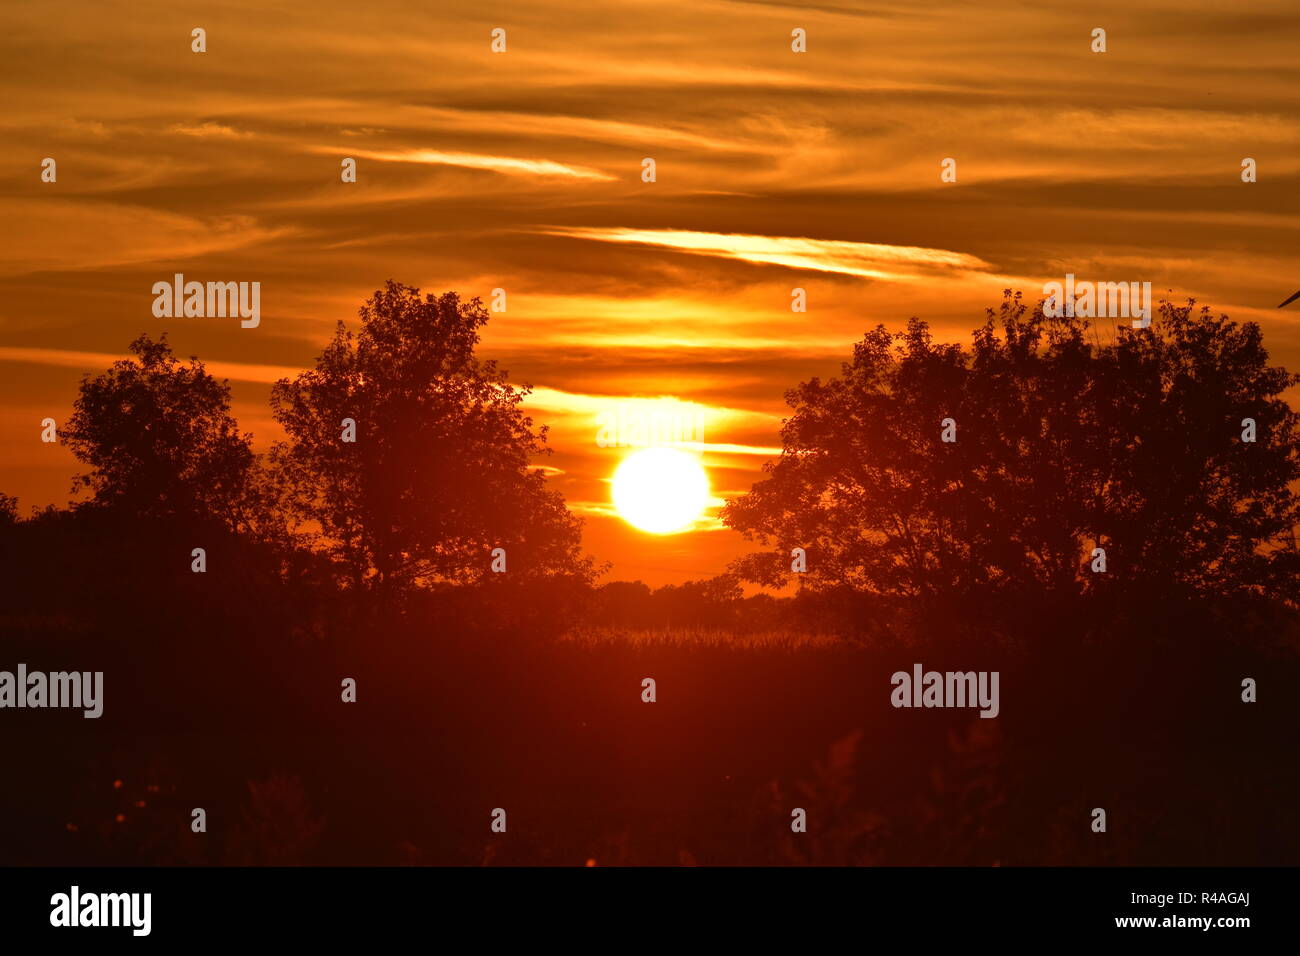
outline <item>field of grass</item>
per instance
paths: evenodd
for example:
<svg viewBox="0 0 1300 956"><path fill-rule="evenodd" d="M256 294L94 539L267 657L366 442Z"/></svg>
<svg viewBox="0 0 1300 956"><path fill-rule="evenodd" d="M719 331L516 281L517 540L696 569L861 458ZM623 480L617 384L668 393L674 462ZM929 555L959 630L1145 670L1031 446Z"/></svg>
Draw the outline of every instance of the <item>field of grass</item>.
<svg viewBox="0 0 1300 956"><path fill-rule="evenodd" d="M430 618L364 635L343 629L329 640L308 645L225 628L222 649L198 668L174 628L92 635L107 674L108 705L101 721L44 720L16 711L6 725L5 757L32 785L5 787L0 803L10 837L0 849L4 862L98 864L205 863L452 864L809 864L813 865L1286 864L1300 856L1300 774L1292 706L1300 687L1295 660L1219 641L1199 648L1114 636L1115 646L1040 644L1030 648L950 646L941 634L890 647L785 631L583 628L555 640L511 632L484 633ZM918 662L935 669L997 669L1001 675L1001 714L989 721L972 710L894 708L889 676ZM51 648L84 639L31 633L19 659L53 661ZM1242 674L1259 676L1263 690L1256 706L1240 703ZM188 828L193 807L206 808L210 830L196 835ZM358 703L340 702L342 677L357 680ZM494 808L508 811L507 833L489 831ZM1108 832L1089 829L1096 807L1108 810ZM807 833L790 831L795 808L807 813ZM645 677L656 680L656 702L641 700Z"/></svg>

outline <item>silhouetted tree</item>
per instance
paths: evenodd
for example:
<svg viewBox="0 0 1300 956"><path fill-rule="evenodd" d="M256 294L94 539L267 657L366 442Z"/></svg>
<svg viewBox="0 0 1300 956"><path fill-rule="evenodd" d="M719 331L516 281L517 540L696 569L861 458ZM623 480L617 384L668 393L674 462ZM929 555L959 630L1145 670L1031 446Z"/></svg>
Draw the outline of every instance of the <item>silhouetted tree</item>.
<svg viewBox="0 0 1300 956"><path fill-rule="evenodd" d="M507 573L512 578L554 574L591 576L591 562L580 555L580 520L569 513L560 494L545 487L544 475L530 464L532 457L548 453L544 427L536 431L519 406L530 389L513 387L495 363L474 357L479 329L489 318L478 299L462 303L454 292L433 297L391 280L360 309L361 327L356 336L342 324L311 370L274 385L271 406L290 438L271 453L293 492L292 501L301 518L321 528L321 544L345 566L352 581L387 589L438 581L483 581L490 573L492 548L506 548ZM343 441L344 419L355 421L355 443Z"/></svg>
<svg viewBox="0 0 1300 956"><path fill-rule="evenodd" d="M144 334L129 345L137 359L119 361L97 377L83 376L73 414L60 435L76 457L94 470L74 478L73 490L90 489L93 504L110 506L140 517L214 519L235 530L247 520L247 495L254 458L250 434L241 434L231 413L229 385L212 377L197 359L181 365L167 344L165 333L156 343Z"/></svg>
<svg viewBox="0 0 1300 956"><path fill-rule="evenodd" d="M1280 395L1300 377L1269 364L1258 326L1163 302L1149 330L1122 329L1113 343L1091 342L1084 319L1049 319L1008 292L999 311L990 310L970 349L933 342L927 324L915 318L896 336L879 327L866 335L837 379L807 381L786 394L794 412L783 428L783 453L752 491L727 503L724 522L777 551L746 556L735 567L748 579L776 587L796 577L815 590L846 584L859 591L972 612L1068 602L1109 587L1154 596L1246 592L1293 601L1300 597L1300 559L1289 540L1300 513L1294 484L1300 477L1300 419ZM808 550L807 575L790 575L790 551L797 546ZM941 441L941 422L955 419L956 442ZM1106 551L1106 573L1091 569L1096 546ZM1241 440L1246 417L1255 420L1257 441Z"/></svg>

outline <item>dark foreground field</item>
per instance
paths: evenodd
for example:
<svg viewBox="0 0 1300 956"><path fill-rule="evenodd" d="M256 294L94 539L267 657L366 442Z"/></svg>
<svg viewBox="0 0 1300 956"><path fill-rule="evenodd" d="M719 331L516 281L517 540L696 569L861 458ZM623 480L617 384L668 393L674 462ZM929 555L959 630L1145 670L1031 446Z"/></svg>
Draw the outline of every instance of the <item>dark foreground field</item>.
<svg viewBox="0 0 1300 956"><path fill-rule="evenodd" d="M1228 633L1196 641L1175 621L1092 628L1093 638L1025 647L996 640L954 648L941 633L905 644L718 633L643 634L600 631L574 641L415 618L328 637L269 639L248 609L233 603L222 620L193 618L194 629L225 634L224 644L192 646L181 621L143 620L132 633L68 635L32 621L9 628L5 658L48 669L104 669L106 712L98 721L65 711L6 713L0 862L7 864L807 864L1138 865L1293 864L1300 858L1300 770L1294 709L1300 672L1286 642L1245 644ZM1001 670L1001 714L981 720L974 711L893 709L889 676L916 663L938 670ZM1241 678L1259 681L1259 703L1240 701ZM807 810L808 833L791 833L791 809ZM356 704L339 700L344 677L358 681ZM190 812L206 809L207 833L191 833ZM494 808L507 811L507 833L489 831ZM1106 809L1107 833L1092 833L1092 810ZM644 677L657 681L657 702L640 700Z"/></svg>

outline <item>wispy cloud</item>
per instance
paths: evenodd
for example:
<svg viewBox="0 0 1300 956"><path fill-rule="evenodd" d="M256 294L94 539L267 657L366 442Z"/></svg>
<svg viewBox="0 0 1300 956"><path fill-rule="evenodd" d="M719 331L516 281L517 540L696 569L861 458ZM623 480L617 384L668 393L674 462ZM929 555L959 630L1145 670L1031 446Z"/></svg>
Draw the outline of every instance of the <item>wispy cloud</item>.
<svg viewBox="0 0 1300 956"><path fill-rule="evenodd" d="M693 412L699 405L670 396L636 396L583 394L539 385L533 389L526 402L530 406L560 413L580 414L594 417L601 414L622 409L647 415L662 414L674 411ZM705 409L710 420L719 419L737 420L741 419L758 420L765 424L779 423L779 418L744 409L709 406Z"/></svg>
<svg viewBox="0 0 1300 956"><path fill-rule="evenodd" d="M763 412L687 401L671 396L614 396L586 394L537 386L524 402L527 407L545 413L548 421L556 428L561 441L569 445L594 443L602 429L614 427L619 420L628 423L639 421L649 428L656 422L662 423L681 420L699 423L704 441L681 441L683 446L710 456L753 456L769 458L780 454L781 448L730 442L707 441L711 437L757 432L770 434L779 426L779 418Z"/></svg>
<svg viewBox="0 0 1300 956"><path fill-rule="evenodd" d="M597 142L635 144L638 149L651 142L658 148L666 147L725 152L779 153L782 145L759 132L737 139L722 135L715 129L693 131L666 126L556 113L533 113L498 110L475 110L429 107L420 107L408 121L434 125L439 129L481 135L485 128L508 130L511 135L542 138L554 142L567 138Z"/></svg>
<svg viewBox="0 0 1300 956"><path fill-rule="evenodd" d="M135 358L124 353L118 354L98 352L22 347L10 347L0 346L0 362L12 362L82 369L89 372L105 369L117 362ZM263 364L232 362L217 360L204 362L207 371L216 378L267 384L273 383L284 377L292 378L304 370L294 367Z"/></svg>
<svg viewBox="0 0 1300 956"><path fill-rule="evenodd" d="M213 122L206 122L199 124L177 124L170 127L170 132L197 138L244 139L254 137L253 133L236 129L227 125Z"/></svg>
<svg viewBox="0 0 1300 956"><path fill-rule="evenodd" d="M594 181L615 181L614 177L594 169L543 159L533 159L425 149L413 149L378 151L361 151L353 149L317 148L313 152L343 154L380 161L434 165L445 165L488 170L509 175L555 177Z"/></svg>
<svg viewBox="0 0 1300 956"><path fill-rule="evenodd" d="M981 271L990 267L989 263L967 254L940 249L812 238L624 228L574 228L546 229L547 234L599 241L654 245L686 252L791 268L888 280L899 280L919 277L913 269L935 270Z"/></svg>
<svg viewBox="0 0 1300 956"><path fill-rule="evenodd" d="M268 226L252 216L240 214L200 217L153 209L85 199L14 199L6 205L6 226L24 240L0 247L0 275L12 275L46 269L87 269L150 262L175 262L184 258L228 252L295 235L299 228L291 225Z"/></svg>

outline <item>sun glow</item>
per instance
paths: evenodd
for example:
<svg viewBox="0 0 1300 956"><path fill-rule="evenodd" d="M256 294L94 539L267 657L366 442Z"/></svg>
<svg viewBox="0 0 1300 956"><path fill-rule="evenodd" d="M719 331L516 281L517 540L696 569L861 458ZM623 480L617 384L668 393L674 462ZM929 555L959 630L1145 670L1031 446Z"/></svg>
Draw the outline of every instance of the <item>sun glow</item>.
<svg viewBox="0 0 1300 956"><path fill-rule="evenodd" d="M623 519L640 530L656 534L668 534L687 530L702 514L709 500L710 490L707 474L698 457L688 452L668 447L652 447L633 452L621 462L612 479L612 494L615 507Z"/></svg>

